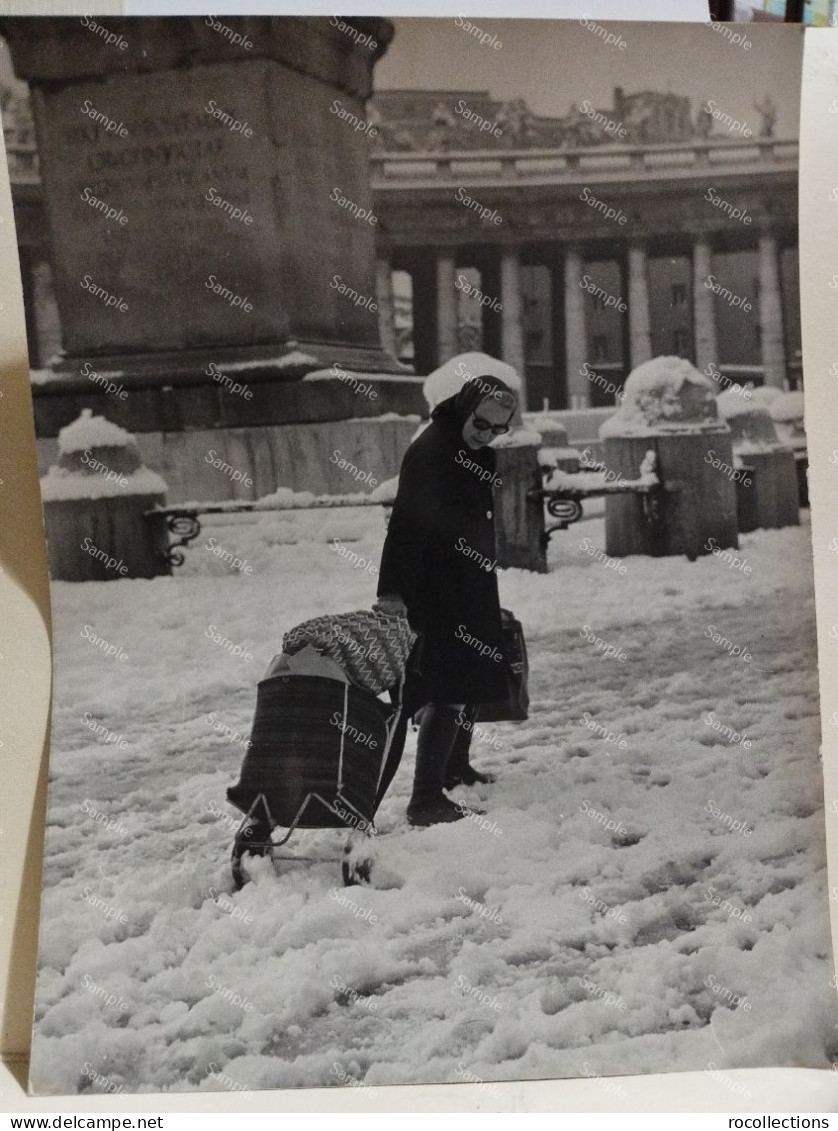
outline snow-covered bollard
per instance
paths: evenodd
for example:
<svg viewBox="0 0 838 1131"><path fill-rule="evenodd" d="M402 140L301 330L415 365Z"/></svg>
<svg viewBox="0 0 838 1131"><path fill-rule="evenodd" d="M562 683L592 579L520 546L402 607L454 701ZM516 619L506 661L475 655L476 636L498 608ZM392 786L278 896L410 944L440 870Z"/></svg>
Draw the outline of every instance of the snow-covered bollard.
<svg viewBox="0 0 838 1131"><path fill-rule="evenodd" d="M580 470L581 456L580 451L570 445L566 426L547 411L536 414L526 414L525 423L527 428L541 435L541 446L539 454L539 463L544 472L554 469L572 474Z"/></svg>
<svg viewBox="0 0 838 1131"><path fill-rule="evenodd" d="M157 505L165 505L167 488L163 478L144 466L133 435L86 408L78 419L59 432L59 460L41 480L51 577L58 580L78 581L147 578L172 572L165 554L169 543L165 524L151 524L142 515Z"/></svg>
<svg viewBox="0 0 838 1131"><path fill-rule="evenodd" d="M603 465L616 478L638 480L648 450L656 452L658 474L663 485L678 489L665 491L660 504L662 511L659 522L649 523L645 498L633 492L606 497L606 554L620 558L633 554L656 556L685 554L691 561L714 548L738 548L736 483L741 476L734 465L730 429L718 415L714 385L687 360L665 355L641 364L627 378L620 407L599 429L604 445Z"/></svg>
<svg viewBox="0 0 838 1131"><path fill-rule="evenodd" d="M804 415L804 395L802 391L783 392L772 400L769 411L779 437L794 453L797 473L799 505L803 507L809 507L808 482L808 454Z"/></svg>
<svg viewBox="0 0 838 1131"><path fill-rule="evenodd" d="M794 452L780 439L764 398L746 398L737 390L729 389L718 396L718 410L731 429L734 456L739 464L753 469L737 487L737 504L739 529L742 534L759 528L769 529L799 524L798 488ZM779 398L775 397L768 402L772 406Z"/></svg>

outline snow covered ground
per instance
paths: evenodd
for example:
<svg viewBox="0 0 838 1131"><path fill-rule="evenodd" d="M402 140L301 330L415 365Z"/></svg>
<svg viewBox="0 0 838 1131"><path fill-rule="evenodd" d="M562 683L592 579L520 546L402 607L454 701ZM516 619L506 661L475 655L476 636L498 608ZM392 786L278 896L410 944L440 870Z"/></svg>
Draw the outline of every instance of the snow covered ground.
<svg viewBox="0 0 838 1131"><path fill-rule="evenodd" d="M252 518L208 526L173 579L53 585L57 680L33 1084L44 1092L245 1089L589 1075L773 1065L827 1067L838 1058L838 1033L827 910L809 525L742 538L750 574L711 555L701 560L627 558L623 575L591 555L604 544L603 520L596 515L552 540L550 573L503 572L501 598L525 623L531 664L531 716L526 724L484 724L487 741L473 746L475 763L500 773L499 783L459 793L487 810L487 820L412 831L405 822L415 738L379 815L379 862L373 888L341 887L341 832L301 832L287 847L313 860L254 867L255 881L233 894L227 858L238 815L225 802L245 749L218 729L249 733L256 683L288 628L307 617L371 605L377 578L338 553L330 538L377 564L384 516L369 510ZM246 559L253 573L224 565L218 546ZM237 658L215 640L220 636L245 647Z"/></svg>

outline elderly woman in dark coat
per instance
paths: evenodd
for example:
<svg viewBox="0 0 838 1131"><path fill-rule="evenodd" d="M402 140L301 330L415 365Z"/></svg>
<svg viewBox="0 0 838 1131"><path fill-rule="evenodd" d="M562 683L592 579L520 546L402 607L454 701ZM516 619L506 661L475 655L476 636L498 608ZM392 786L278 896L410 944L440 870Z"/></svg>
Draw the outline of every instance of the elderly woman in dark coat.
<svg viewBox="0 0 838 1131"><path fill-rule="evenodd" d="M433 411L430 424L412 444L405 455L382 556L378 590L380 607L393 614L405 614L419 637L415 652L420 691L414 694L409 709L426 702L420 725L414 784L407 816L412 825L424 825L455 820L465 815L441 792L456 785L494 780L469 766L468 743L477 705L506 697L506 682L501 661L501 619L496 572L493 486L496 480L494 451L487 446L495 436L508 431L518 402L515 393L495 376L472 377L456 395L442 402Z"/></svg>

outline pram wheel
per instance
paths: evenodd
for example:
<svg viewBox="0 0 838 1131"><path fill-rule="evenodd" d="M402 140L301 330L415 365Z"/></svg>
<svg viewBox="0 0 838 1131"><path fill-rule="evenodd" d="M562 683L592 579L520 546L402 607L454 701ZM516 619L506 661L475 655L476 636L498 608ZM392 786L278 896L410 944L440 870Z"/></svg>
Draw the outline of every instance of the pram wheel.
<svg viewBox="0 0 838 1131"><path fill-rule="evenodd" d="M375 861L376 854L374 850L374 844L371 835L360 835L352 833L345 844L342 864L342 873L344 886L365 885L369 886L371 882L371 874Z"/></svg>
<svg viewBox="0 0 838 1131"><path fill-rule="evenodd" d="M247 818L241 825L236 834L231 856L231 867L233 879L236 889L240 890L249 879L243 868L243 858L246 853L256 856L270 855L273 859L273 845L271 839L271 827L266 822Z"/></svg>

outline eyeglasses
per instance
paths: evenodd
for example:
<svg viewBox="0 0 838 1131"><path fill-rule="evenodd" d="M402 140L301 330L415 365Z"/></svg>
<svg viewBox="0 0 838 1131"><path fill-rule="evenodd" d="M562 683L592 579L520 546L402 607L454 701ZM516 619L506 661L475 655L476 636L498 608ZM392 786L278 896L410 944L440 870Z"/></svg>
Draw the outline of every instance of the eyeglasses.
<svg viewBox="0 0 838 1131"><path fill-rule="evenodd" d="M501 435L509 432L509 423L494 425L483 419L473 415L472 420L474 428L480 432L485 432L489 431L494 435Z"/></svg>

